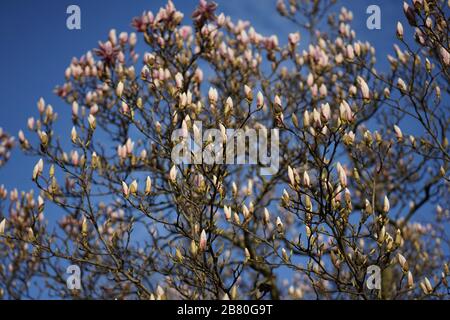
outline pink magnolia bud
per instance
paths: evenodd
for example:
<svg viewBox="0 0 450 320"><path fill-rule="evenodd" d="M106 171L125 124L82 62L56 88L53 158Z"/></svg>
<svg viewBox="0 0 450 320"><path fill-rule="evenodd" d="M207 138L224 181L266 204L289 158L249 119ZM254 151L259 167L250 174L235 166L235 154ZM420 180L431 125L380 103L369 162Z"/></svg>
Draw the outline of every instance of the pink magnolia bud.
<svg viewBox="0 0 450 320"><path fill-rule="evenodd" d="M125 197L128 197L129 195L129 189L127 184L123 181L122 182L122 192Z"/></svg>
<svg viewBox="0 0 450 320"><path fill-rule="evenodd" d="M27 127L28 125L29 130L34 130L34 127L35 121L33 117L29 117L31 118L28 118L27 123Z"/></svg>
<svg viewBox="0 0 450 320"><path fill-rule="evenodd" d="M300 40L300 33L298 32L294 33L290 33L288 36L288 40L290 45L295 46Z"/></svg>
<svg viewBox="0 0 450 320"><path fill-rule="evenodd" d="M403 135L401 129L396 125L394 125L394 130L396 134L398 140L401 141L403 139Z"/></svg>
<svg viewBox="0 0 450 320"><path fill-rule="evenodd" d="M98 111L99 109L97 104L93 104L90 109L90 114L95 115Z"/></svg>
<svg viewBox="0 0 450 320"><path fill-rule="evenodd" d="M310 72L307 77L307 83L308 87L311 87L312 86L314 82L314 78L312 74Z"/></svg>
<svg viewBox="0 0 450 320"><path fill-rule="evenodd" d="M74 143L76 143L77 137L77 132L75 127L72 127L71 134L71 141Z"/></svg>
<svg viewBox="0 0 450 320"><path fill-rule="evenodd" d="M288 167L288 175L290 183L293 186L295 186L295 178L293 169L289 166Z"/></svg>
<svg viewBox="0 0 450 320"><path fill-rule="evenodd" d="M331 112L330 107L328 103L326 103L321 105L321 112L322 116L326 122L327 121L331 118Z"/></svg>
<svg viewBox="0 0 450 320"><path fill-rule="evenodd" d="M38 101L37 105L39 113L43 113L45 110L45 102L43 98L41 97Z"/></svg>
<svg viewBox="0 0 450 320"><path fill-rule="evenodd" d="M218 94L216 89L212 87L211 86L208 92L208 95L210 103L214 105L215 105L218 99Z"/></svg>
<svg viewBox="0 0 450 320"><path fill-rule="evenodd" d="M172 182L176 182L177 176L177 169L175 165L174 164L170 170L169 175L169 177Z"/></svg>
<svg viewBox="0 0 450 320"><path fill-rule="evenodd" d="M352 45L350 43L348 46L347 44L346 51L346 55L347 59L352 60L353 60L355 56L354 54L354 50Z"/></svg>
<svg viewBox="0 0 450 320"><path fill-rule="evenodd" d="M38 177L43 171L43 161L41 158L36 164L33 170L33 174L32 176L33 180L36 180Z"/></svg>
<svg viewBox="0 0 450 320"><path fill-rule="evenodd" d="M229 221L231 219L232 213L231 208L227 206L224 206L224 212L226 220Z"/></svg>
<svg viewBox="0 0 450 320"><path fill-rule="evenodd" d="M370 91L368 86L366 82L362 77L358 76L357 79L357 81L359 85L362 95L365 101L370 100Z"/></svg>
<svg viewBox="0 0 450 320"><path fill-rule="evenodd" d="M122 96L124 89L124 85L122 81L121 81L117 84L116 91L116 95L120 98Z"/></svg>
<svg viewBox="0 0 450 320"><path fill-rule="evenodd" d="M264 216L263 220L265 224L268 224L270 221L270 213L268 209L266 208L264 208Z"/></svg>
<svg viewBox="0 0 450 320"><path fill-rule="evenodd" d="M0 223L0 236L2 236L6 233L5 232L6 219L3 219Z"/></svg>
<svg viewBox="0 0 450 320"><path fill-rule="evenodd" d="M249 86L245 85L244 86L244 90L247 100L252 101L253 99L253 95L252 90Z"/></svg>
<svg viewBox="0 0 450 320"><path fill-rule="evenodd" d="M347 175L345 171L345 170L340 163L339 161L336 166L338 173L339 178L342 188L346 188L347 184Z"/></svg>
<svg viewBox="0 0 450 320"><path fill-rule="evenodd" d="M303 176L303 185L306 187L310 187L310 179L309 175L307 171L304 171Z"/></svg>
<svg viewBox="0 0 450 320"><path fill-rule="evenodd" d="M401 39L403 39L404 31L403 32L403 27L400 21L399 23L398 21L397 26L396 33L398 38Z"/></svg>
<svg viewBox="0 0 450 320"><path fill-rule="evenodd" d="M347 102L344 100L343 100L340 105L339 109L340 113L340 119L343 121L350 121L350 123L353 119L353 114L351 109Z"/></svg>
<svg viewBox="0 0 450 320"><path fill-rule="evenodd" d="M181 73L177 73L175 76L176 85L178 89L181 89L183 85L183 75Z"/></svg>
<svg viewBox="0 0 450 320"><path fill-rule="evenodd" d="M405 94L407 91L407 87L404 81L400 78L398 78L397 82L397 86L399 90L400 90L402 94Z"/></svg>
<svg viewBox="0 0 450 320"><path fill-rule="evenodd" d="M203 229L200 236L199 249L200 251L204 251L206 249L207 243L207 238L205 230Z"/></svg>
<svg viewBox="0 0 450 320"><path fill-rule="evenodd" d="M91 130L95 130L96 126L96 119L91 113L88 117L88 122Z"/></svg>
<svg viewBox="0 0 450 320"><path fill-rule="evenodd" d="M20 142L22 143L26 141L26 139L23 131L21 129L18 133L18 137Z"/></svg>
<svg viewBox="0 0 450 320"><path fill-rule="evenodd" d="M389 200L387 196L385 196L384 199L383 207L383 211L384 213L388 213L390 209L390 204Z"/></svg>
<svg viewBox="0 0 450 320"><path fill-rule="evenodd" d="M306 128L310 126L310 118L309 114L307 110L305 110L303 117L303 124L305 128Z"/></svg>
<svg viewBox="0 0 450 320"><path fill-rule="evenodd" d="M408 271L408 279L407 277L408 288L411 288L409 289L413 288L414 284L413 276L411 272L412 271Z"/></svg>
<svg viewBox="0 0 450 320"><path fill-rule="evenodd" d="M443 62L445 66L449 66L450 64L450 54L448 50L442 46L440 48L440 54Z"/></svg>
<svg viewBox="0 0 450 320"><path fill-rule="evenodd" d="M132 154L134 147L134 142L129 138L128 138L125 145L127 154Z"/></svg>
<svg viewBox="0 0 450 320"><path fill-rule="evenodd" d="M276 225L279 232L282 232L284 228L284 226L280 218L281 217L277 217L276 221Z"/></svg>
<svg viewBox="0 0 450 320"><path fill-rule="evenodd" d="M275 105L279 108L283 107L282 106L281 98L277 95L275 95L274 102Z"/></svg>
<svg viewBox="0 0 450 320"><path fill-rule="evenodd" d="M152 182L150 176L147 176L145 186L145 195L149 195L151 192L152 186Z"/></svg>
<svg viewBox="0 0 450 320"><path fill-rule="evenodd" d="M264 104L264 99L263 95L261 91L258 91L257 96L256 103L258 108L261 108Z"/></svg>

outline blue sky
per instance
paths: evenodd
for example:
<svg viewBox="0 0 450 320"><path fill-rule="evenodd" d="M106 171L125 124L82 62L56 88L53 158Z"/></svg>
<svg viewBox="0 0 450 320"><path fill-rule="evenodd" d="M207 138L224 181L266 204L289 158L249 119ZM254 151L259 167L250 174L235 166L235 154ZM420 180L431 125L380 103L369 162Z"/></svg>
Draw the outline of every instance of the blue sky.
<svg viewBox="0 0 450 320"><path fill-rule="evenodd" d="M0 127L14 135L26 125L27 118L36 115L36 101L42 96L50 103L59 114L67 113L69 109L52 92L55 86L63 82L63 74L72 57L80 56L97 45L98 40L106 38L111 27L121 31L132 31L130 24L132 18L145 10L156 11L167 2L160 0L70 0L42 0L38 1L26 0L1 0L0 5L0 37L2 41L0 52ZM395 36L395 25L398 20L404 21L402 10L402 1L380 0L345 0L337 3L351 9L354 15L354 27L360 39L370 41L376 48L379 63L384 64L386 53L392 50L391 46ZM217 0L219 11L231 16L233 20L241 19L251 21L257 31L265 35L278 34L281 42L285 42L288 32L295 32L295 26L274 12L275 0ZM16 187L27 189L32 187L30 176L32 168L36 160L23 155L17 148L13 153L11 161L0 171L0 181L9 189ZM366 8L372 4L380 5L381 11L381 30L367 30L366 25ZM66 8L73 3L81 8L81 30L67 30L66 25ZM174 0L175 6L185 13L186 24L198 1ZM59 123L62 128L67 127L68 123Z"/></svg>

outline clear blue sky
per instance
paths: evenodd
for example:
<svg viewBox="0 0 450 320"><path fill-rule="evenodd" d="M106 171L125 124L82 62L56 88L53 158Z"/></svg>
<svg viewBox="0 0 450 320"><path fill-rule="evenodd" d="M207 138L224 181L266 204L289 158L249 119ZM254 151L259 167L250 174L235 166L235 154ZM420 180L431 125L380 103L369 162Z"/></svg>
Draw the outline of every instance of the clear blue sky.
<svg viewBox="0 0 450 320"><path fill-rule="evenodd" d="M60 114L69 112L67 105L63 104L52 92L55 86L63 82L63 74L72 57L81 55L97 45L98 40L106 38L111 27L121 31L132 31L130 24L132 18L145 10L157 11L167 1L157 0L42 0L38 1L28 0L1 0L0 5L0 37L1 41L0 58L0 127L15 136L20 129L25 127L27 118L36 115L36 103L39 97L43 96L47 102L52 104L55 110ZM377 49L378 62L384 64L386 53L392 50L392 44L395 37L395 25L398 20L404 21L402 10L402 1L382 0L346 0L338 2L353 11L354 17L353 26L361 40L369 40ZM251 21L257 31L265 35L278 34L281 42L285 42L287 33L295 30L295 26L274 12L275 0L216 0L219 5L218 12L223 12L234 20L241 19ZM8 189L15 187L26 189L33 187L30 179L32 167L36 160L24 156L18 148L13 152L11 161L0 172L0 183L5 184ZM381 9L382 30L367 30L366 25L366 8L371 4L379 5ZM66 25L66 8L73 3L81 7L81 30L67 30ZM176 7L185 13L186 24L193 10L198 1L174 0ZM58 125L67 128L67 122Z"/></svg>

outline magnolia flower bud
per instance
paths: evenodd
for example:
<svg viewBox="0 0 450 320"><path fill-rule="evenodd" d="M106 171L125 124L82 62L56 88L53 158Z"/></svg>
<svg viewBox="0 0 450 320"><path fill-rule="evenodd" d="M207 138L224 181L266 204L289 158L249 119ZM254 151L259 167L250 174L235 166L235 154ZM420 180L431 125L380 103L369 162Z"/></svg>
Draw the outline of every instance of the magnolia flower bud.
<svg viewBox="0 0 450 320"><path fill-rule="evenodd" d="M398 78L397 82L397 86L401 93L404 94L407 92L407 87L404 81L400 78Z"/></svg>
<svg viewBox="0 0 450 320"><path fill-rule="evenodd" d="M78 117L79 107L78 103L76 102L78 101L74 101L72 104L72 115L74 118Z"/></svg>
<svg viewBox="0 0 450 320"><path fill-rule="evenodd" d="M350 43L348 46L347 44L346 51L346 55L347 59L352 60L353 60L355 56L354 53L353 47Z"/></svg>
<svg viewBox="0 0 450 320"><path fill-rule="evenodd" d="M43 132L39 132L39 136L42 146L46 147L48 143L48 137L47 133L42 131Z"/></svg>
<svg viewBox="0 0 450 320"><path fill-rule="evenodd" d="M74 143L76 143L77 136L77 132L75 127L73 127L71 131L71 141Z"/></svg>
<svg viewBox="0 0 450 320"><path fill-rule="evenodd" d="M123 96L122 95L124 90L124 85L122 81L120 81L117 85L116 90L116 94L119 98Z"/></svg>
<svg viewBox="0 0 450 320"><path fill-rule="evenodd" d="M226 206L224 206L224 212L226 220L229 221L231 218L232 212L230 207Z"/></svg>
<svg viewBox="0 0 450 320"><path fill-rule="evenodd" d="M252 101L253 99L253 95L252 90L249 86L245 85L244 86L244 90L246 97L246 98L248 101Z"/></svg>
<svg viewBox="0 0 450 320"><path fill-rule="evenodd" d="M433 291L433 285L432 287L431 283L427 277L425 277L424 282L425 280L425 285L428 292L428 293L432 293Z"/></svg>
<svg viewBox="0 0 450 320"><path fill-rule="evenodd" d="M256 103L258 108L262 108L264 104L264 99L263 95L261 91L258 91L257 96Z"/></svg>
<svg viewBox="0 0 450 320"><path fill-rule="evenodd" d="M37 105L39 113L43 113L45 110L45 102L43 98L41 97L38 101Z"/></svg>
<svg viewBox="0 0 450 320"><path fill-rule="evenodd" d="M96 126L96 119L91 113L88 117L88 122L91 130L95 130Z"/></svg>
<svg viewBox="0 0 450 320"><path fill-rule="evenodd" d="M250 215L249 210L245 204L243 204L242 207L242 212L244 216L245 219L248 219Z"/></svg>
<svg viewBox="0 0 450 320"><path fill-rule="evenodd" d="M35 181L43 171L43 161L44 160L40 159L35 166L33 170L32 180L33 179Z"/></svg>
<svg viewBox="0 0 450 320"><path fill-rule="evenodd" d="M85 237L87 236L88 232L88 225L86 217L83 217L81 229L82 236Z"/></svg>
<svg viewBox="0 0 450 320"><path fill-rule="evenodd" d="M185 259L184 258L180 250L178 249L180 248L176 248L175 254L178 261L181 262Z"/></svg>
<svg viewBox="0 0 450 320"><path fill-rule="evenodd" d="M133 180L129 187L129 193L135 195L136 195L138 189L138 185L136 180Z"/></svg>
<svg viewBox="0 0 450 320"><path fill-rule="evenodd" d="M30 227L28 227L27 232L27 240L31 242L34 242L36 240L35 237L33 229Z"/></svg>
<svg viewBox="0 0 450 320"><path fill-rule="evenodd" d="M5 232L6 219L3 219L0 223L0 236L2 236L6 233Z"/></svg>
<svg viewBox="0 0 450 320"><path fill-rule="evenodd" d="M363 98L367 103L370 99L370 91L368 86L364 79L362 77L358 76L357 79L357 81L359 85Z"/></svg>
<svg viewBox="0 0 450 320"><path fill-rule="evenodd" d="M307 110L305 110L304 113L303 120L303 124L305 128L309 127L310 125L310 118L309 114Z"/></svg>
<svg viewBox="0 0 450 320"><path fill-rule="evenodd" d="M233 180L232 185L232 191L233 197L237 197L236 196L238 192L238 189L236 184Z"/></svg>
<svg viewBox="0 0 450 320"><path fill-rule="evenodd" d="M208 94L209 100L212 105L215 105L218 99L218 93L216 89L212 87L209 88Z"/></svg>
<svg viewBox="0 0 450 320"><path fill-rule="evenodd" d="M146 196L150 194L151 193L152 183L150 176L147 176L146 180L145 189L145 194Z"/></svg>
<svg viewBox="0 0 450 320"><path fill-rule="evenodd" d="M247 261L251 259L251 256L249 251L248 248L245 248L244 251L245 261Z"/></svg>
<svg viewBox="0 0 450 320"><path fill-rule="evenodd" d="M406 259L402 254L398 253L398 260L401 267L403 271L403 272L407 272L408 270L408 265Z"/></svg>
<svg viewBox="0 0 450 320"><path fill-rule="evenodd" d="M371 204L369 200L365 199L365 207L364 211L369 215L373 213L372 205Z"/></svg>
<svg viewBox="0 0 450 320"><path fill-rule="evenodd" d="M328 121L331 117L331 112L330 107L328 103L326 103L321 105L321 114L325 121Z"/></svg>
<svg viewBox="0 0 450 320"><path fill-rule="evenodd" d="M305 207L306 211L310 212L312 209L312 204L311 199L309 195L305 195Z"/></svg>
<svg viewBox="0 0 450 320"><path fill-rule="evenodd" d="M234 221L238 226L240 223L240 218L238 214L238 213L235 212L234 215Z"/></svg>
<svg viewBox="0 0 450 320"><path fill-rule="evenodd" d="M413 276L411 272L412 271L408 271L407 280L408 287L409 289L413 288L414 284Z"/></svg>
<svg viewBox="0 0 450 320"><path fill-rule="evenodd" d="M276 107L280 109L282 108L282 104L281 99L278 95L275 95L274 99L274 103Z"/></svg>
<svg viewBox="0 0 450 320"><path fill-rule="evenodd" d="M295 178L293 169L289 166L288 167L288 175L290 183L294 188L295 186Z"/></svg>
<svg viewBox="0 0 450 320"><path fill-rule="evenodd" d="M384 199L383 207L383 211L384 213L388 213L390 209L390 205L389 200L387 196L385 196Z"/></svg>
<svg viewBox="0 0 450 320"><path fill-rule="evenodd" d="M440 54L443 62L445 66L449 66L450 64L450 55L449 50L442 46L440 48Z"/></svg>
<svg viewBox="0 0 450 320"><path fill-rule="evenodd" d="M303 176L303 185L306 187L310 187L310 179L309 175L307 171L304 171Z"/></svg>
<svg viewBox="0 0 450 320"><path fill-rule="evenodd" d="M194 240L192 240L190 245L190 249L192 256L195 256L197 254L198 248Z"/></svg>
<svg viewBox="0 0 450 320"><path fill-rule="evenodd" d="M293 113L291 117L292 122L295 127L298 128L299 128L299 125L297 116Z"/></svg>
<svg viewBox="0 0 450 320"><path fill-rule="evenodd" d="M183 78L182 74L178 72L175 76L176 85L178 89L181 89L183 85Z"/></svg>
<svg viewBox="0 0 450 320"><path fill-rule="evenodd" d="M290 200L290 197L287 191L284 188L283 192L282 199L286 205L288 205Z"/></svg>
<svg viewBox="0 0 450 320"><path fill-rule="evenodd" d="M401 41L403 38L403 33L404 35L403 27L401 23L402 22L397 22L397 28L396 32L397 36Z"/></svg>
<svg viewBox="0 0 450 320"><path fill-rule="evenodd" d="M278 232L282 233L284 228L284 226L280 218L281 217L277 217L276 222L276 224Z"/></svg>
<svg viewBox="0 0 450 320"><path fill-rule="evenodd" d="M172 182L176 182L177 176L177 169L175 165L174 164L170 170L169 175L169 177Z"/></svg>
<svg viewBox="0 0 450 320"><path fill-rule="evenodd" d="M199 248L202 252L203 251L206 249L207 243L207 238L205 230L203 229L200 236Z"/></svg>
<svg viewBox="0 0 450 320"><path fill-rule="evenodd" d="M270 221L270 213L268 209L266 208L264 208L264 220L263 220L265 224L268 224Z"/></svg>
<svg viewBox="0 0 450 320"><path fill-rule="evenodd" d="M396 134L398 140L401 141L403 140L403 135L401 129L396 125L394 125L394 130Z"/></svg>
<svg viewBox="0 0 450 320"><path fill-rule="evenodd" d="M226 99L225 106L225 114L226 114L231 111L233 110L233 101L230 96Z"/></svg>
<svg viewBox="0 0 450 320"><path fill-rule="evenodd" d="M352 121L353 119L353 114L351 109L347 102L344 100L343 100L340 105L339 109L340 113L340 119L343 121Z"/></svg>
<svg viewBox="0 0 450 320"><path fill-rule="evenodd" d="M122 182L122 192L126 199L129 195L129 189L127 184L123 181Z"/></svg>
<svg viewBox="0 0 450 320"><path fill-rule="evenodd" d="M346 188L347 184L347 176L345 170L341 165L339 162L338 162L336 166L337 168L339 178L342 188Z"/></svg>
<svg viewBox="0 0 450 320"><path fill-rule="evenodd" d="M286 248L282 248L282 258L287 262L289 261L289 257L285 249Z"/></svg>

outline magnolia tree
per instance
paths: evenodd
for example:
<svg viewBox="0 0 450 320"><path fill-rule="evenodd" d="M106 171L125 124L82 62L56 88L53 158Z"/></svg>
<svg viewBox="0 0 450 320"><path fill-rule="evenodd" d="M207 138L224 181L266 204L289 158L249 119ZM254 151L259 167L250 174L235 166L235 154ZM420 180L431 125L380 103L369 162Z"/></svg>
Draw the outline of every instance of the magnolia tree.
<svg viewBox="0 0 450 320"><path fill-rule="evenodd" d="M65 72L65 82L54 90L67 106L58 106L60 113L71 114L72 129L59 126L56 112L40 98L37 117L28 118L28 133L19 132L18 139L23 152L41 158L30 172L37 189L27 193L1 190L2 208L0 230L0 290L3 298L40 297L126 299L449 299L449 249L449 103L449 3L436 0L417 0L402 7L410 25L398 24L392 53L387 56L388 70L375 70L375 48L368 42L360 42L351 26L352 12L337 8L333 0L277 2L276 11L293 23L293 32L282 37L261 35L247 21L234 21L217 11L217 4L201 0L188 22L170 1L156 13L146 12L132 20L133 33L110 31L108 38L85 56L74 58ZM270 172L261 172L264 158L242 161L253 147L264 148L275 165ZM190 145L194 136L196 143L195 161L179 161L173 150ZM206 154L213 154L213 160L224 158L226 144L245 151L226 161L203 161ZM243 140L235 140L229 129L244 133ZM269 139L253 139L251 132L262 132ZM137 53L137 39L144 41L144 52ZM194 152L188 147L181 153L188 158ZM68 265L81 272L66 274Z"/></svg>

